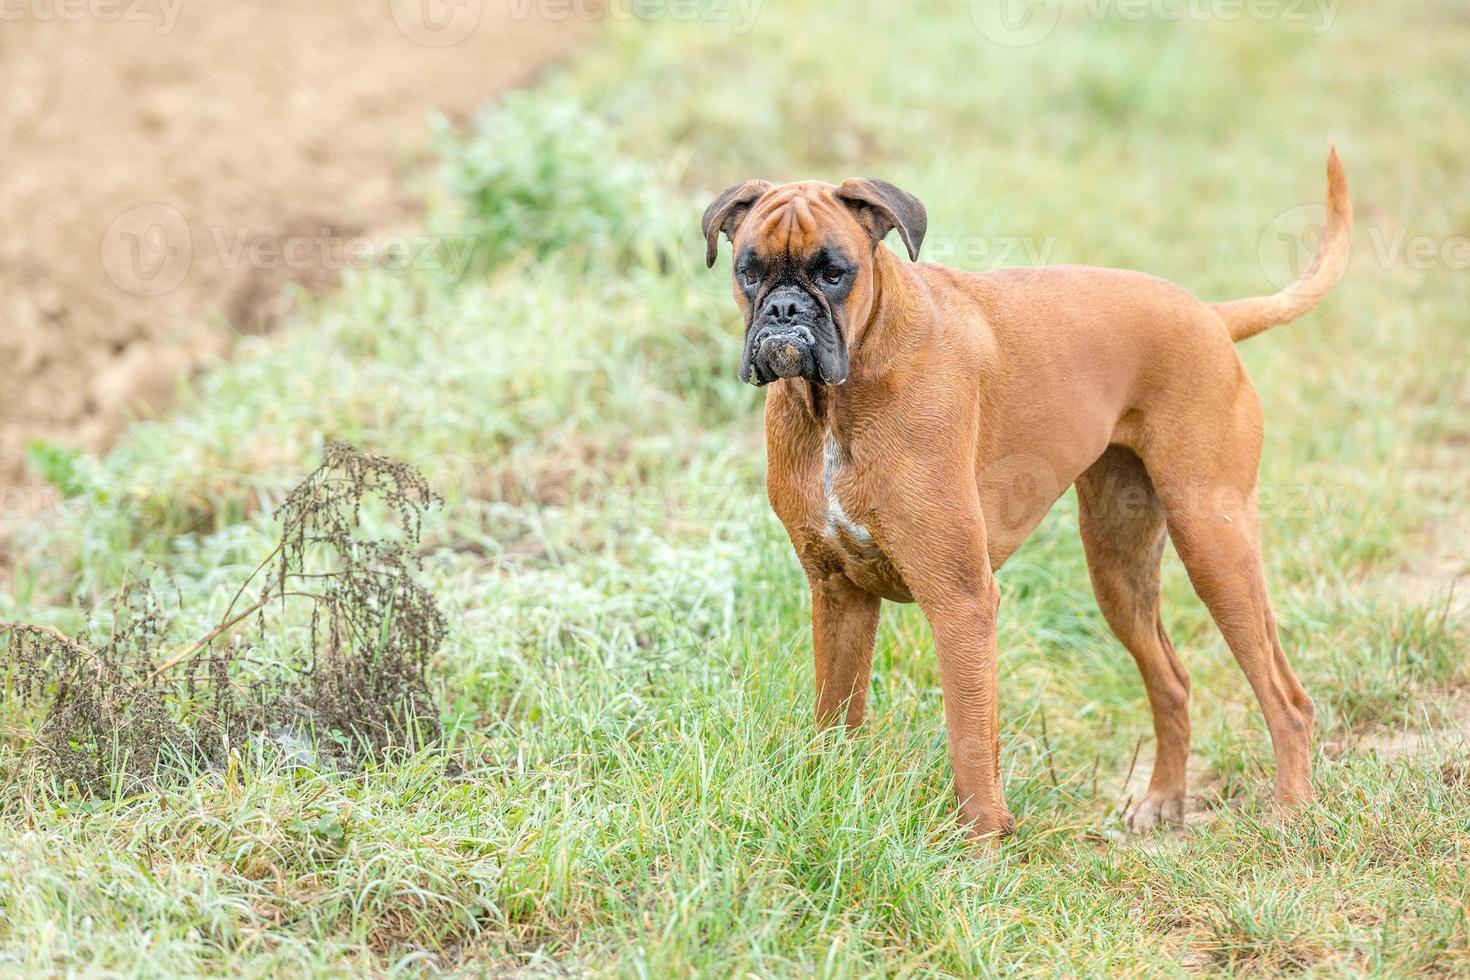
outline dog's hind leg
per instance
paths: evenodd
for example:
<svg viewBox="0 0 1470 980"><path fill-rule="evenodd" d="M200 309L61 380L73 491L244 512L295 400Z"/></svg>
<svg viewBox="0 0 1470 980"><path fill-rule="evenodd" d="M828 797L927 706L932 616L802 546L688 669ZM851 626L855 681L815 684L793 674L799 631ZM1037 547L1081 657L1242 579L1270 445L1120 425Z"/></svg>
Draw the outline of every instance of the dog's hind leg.
<svg viewBox="0 0 1470 980"><path fill-rule="evenodd" d="M1291 669L1282 648L1265 583L1256 512L1253 500L1230 515L1191 512L1169 518L1170 533L1197 592L1211 613L1260 702L1273 743L1277 766L1275 795L1278 803L1291 804L1311 799L1310 757L1314 712L1312 702Z"/></svg>
<svg viewBox="0 0 1470 980"><path fill-rule="evenodd" d="M1205 426L1199 426L1200 413L1194 414L1195 432L1161 432L1145 460L1165 506L1170 537L1189 574L1195 591L1206 605L1258 699L1271 736L1277 764L1275 798L1284 805L1311 799L1310 758L1314 717L1313 703L1289 666L1280 642L1265 580L1256 492L1256 474L1261 442L1260 407L1253 390L1245 388Z"/></svg>
<svg viewBox="0 0 1470 980"><path fill-rule="evenodd" d="M820 726L831 726L843 721L849 729L862 723L870 680L872 659L881 603L879 598L861 590L842 573L811 576L813 639L817 719Z"/></svg>
<svg viewBox="0 0 1470 980"><path fill-rule="evenodd" d="M1111 629L1137 662L1153 714L1156 748L1152 774L1145 796L1133 805L1126 818L1129 829L1143 832L1163 821L1182 822L1190 739L1189 676L1165 631L1160 613L1160 565L1166 534L1164 508L1141 461L1130 449L1113 445L1076 482L1079 504L1079 526L1097 602Z"/></svg>

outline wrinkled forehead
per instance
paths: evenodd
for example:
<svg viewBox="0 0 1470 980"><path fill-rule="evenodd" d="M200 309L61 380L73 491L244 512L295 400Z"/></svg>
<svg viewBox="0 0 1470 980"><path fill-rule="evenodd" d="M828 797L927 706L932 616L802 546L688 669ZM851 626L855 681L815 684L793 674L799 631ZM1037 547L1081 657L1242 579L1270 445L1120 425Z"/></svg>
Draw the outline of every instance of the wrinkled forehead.
<svg viewBox="0 0 1470 980"><path fill-rule="evenodd" d="M763 257L786 256L801 258L838 245L842 239L860 234L860 228L848 208L836 199L834 186L818 182L799 182L774 188L757 201L741 228L742 238L736 249L747 247Z"/></svg>

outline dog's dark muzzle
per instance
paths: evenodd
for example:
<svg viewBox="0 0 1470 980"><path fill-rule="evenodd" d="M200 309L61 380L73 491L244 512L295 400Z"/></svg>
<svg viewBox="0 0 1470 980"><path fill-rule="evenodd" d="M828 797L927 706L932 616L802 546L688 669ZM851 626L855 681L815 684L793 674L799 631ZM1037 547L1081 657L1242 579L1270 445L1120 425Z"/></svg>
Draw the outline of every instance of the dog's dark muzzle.
<svg viewBox="0 0 1470 980"><path fill-rule="evenodd" d="M741 372L741 380L759 386L783 378L802 378L824 384L845 381L846 370L845 355L836 328L814 299L803 290L786 287L773 291L763 304L750 330Z"/></svg>
<svg viewBox="0 0 1470 980"><path fill-rule="evenodd" d="M763 328L757 332L752 344L752 361L759 375L766 380L773 380L777 378L815 377L816 366L813 351L815 344L812 331L806 326L777 326Z"/></svg>

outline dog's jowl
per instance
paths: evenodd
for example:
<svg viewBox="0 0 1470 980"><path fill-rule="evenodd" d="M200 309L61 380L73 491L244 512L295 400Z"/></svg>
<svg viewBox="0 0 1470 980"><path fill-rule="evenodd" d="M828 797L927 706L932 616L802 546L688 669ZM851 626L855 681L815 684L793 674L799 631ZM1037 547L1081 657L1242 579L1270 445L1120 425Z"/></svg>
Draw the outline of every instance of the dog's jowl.
<svg viewBox="0 0 1470 980"><path fill-rule="evenodd" d="M1276 295L1210 305L1171 283L1138 272L1056 265L973 274L917 261L928 219L918 199L881 179L850 179L840 184L749 181L727 189L706 210L702 225L712 266L721 233L733 244L733 294L746 323L740 378L765 389L769 496L811 585L817 718L856 726L862 720L881 599L918 603L932 626L940 665L951 760L962 819L977 838L1001 834L1013 825L1000 787L995 623L1000 597L994 575L1070 484L1078 488L1080 530L1098 603L1111 628L1138 663L1153 711L1157 754L1148 792L1127 817L1134 830L1182 819L1189 740L1189 676L1161 625L1158 570L1167 535L1260 701L1277 757L1275 798L1287 806L1309 799L1313 707L1280 646L1263 572L1255 497L1263 422L1258 398L1234 348L1235 343L1312 310L1345 268L1353 218L1345 174L1335 152L1328 159L1327 221L1321 252L1298 281ZM907 264L882 243L896 229L912 262Z"/></svg>

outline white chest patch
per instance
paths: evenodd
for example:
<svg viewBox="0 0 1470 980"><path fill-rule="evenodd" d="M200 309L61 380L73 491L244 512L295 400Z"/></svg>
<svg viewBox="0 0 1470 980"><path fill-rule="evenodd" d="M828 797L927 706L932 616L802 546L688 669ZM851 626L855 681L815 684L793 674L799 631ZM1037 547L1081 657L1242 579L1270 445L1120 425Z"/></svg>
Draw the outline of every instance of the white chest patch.
<svg viewBox="0 0 1470 980"><path fill-rule="evenodd" d="M828 537L840 543L845 539L864 548L871 548L875 542L866 527L854 521L845 511L835 489L836 479L847 464L845 452L830 431L824 436L823 451L823 483L826 501L825 528Z"/></svg>

